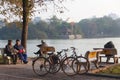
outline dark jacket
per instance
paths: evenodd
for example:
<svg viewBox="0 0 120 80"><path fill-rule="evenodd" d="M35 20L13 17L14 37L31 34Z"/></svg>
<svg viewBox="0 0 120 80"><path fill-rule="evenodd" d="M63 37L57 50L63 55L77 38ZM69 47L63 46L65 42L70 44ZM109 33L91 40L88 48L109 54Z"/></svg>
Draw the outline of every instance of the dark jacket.
<svg viewBox="0 0 120 80"><path fill-rule="evenodd" d="M110 41L111 42L106 43L104 46L104 48L115 48L114 44Z"/></svg>
<svg viewBox="0 0 120 80"><path fill-rule="evenodd" d="M17 53L24 53L19 50L23 50L25 48L21 45L19 45L19 46L15 44L14 47L14 48L20 52Z"/></svg>

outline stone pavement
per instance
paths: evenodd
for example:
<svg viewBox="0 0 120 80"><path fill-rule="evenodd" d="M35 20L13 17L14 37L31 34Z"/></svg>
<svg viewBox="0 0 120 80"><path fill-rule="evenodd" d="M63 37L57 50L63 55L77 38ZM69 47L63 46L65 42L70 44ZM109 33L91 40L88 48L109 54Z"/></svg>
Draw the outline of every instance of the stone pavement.
<svg viewBox="0 0 120 80"><path fill-rule="evenodd" d="M0 65L0 80L120 80L120 79L111 78L107 77L102 77L98 76L100 77L96 76L84 75L77 75L73 76L69 77L71 76L66 76L65 74L60 72L55 74L48 74L42 77L35 75L32 69L32 65L31 61L27 64L20 64L12 65L14 64L6 65Z"/></svg>

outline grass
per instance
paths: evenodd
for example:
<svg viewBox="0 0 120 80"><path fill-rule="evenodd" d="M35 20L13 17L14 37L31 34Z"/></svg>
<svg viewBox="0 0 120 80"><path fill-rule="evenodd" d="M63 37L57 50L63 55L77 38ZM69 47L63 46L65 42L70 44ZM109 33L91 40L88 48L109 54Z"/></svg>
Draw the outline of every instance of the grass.
<svg viewBox="0 0 120 80"><path fill-rule="evenodd" d="M119 65L113 66L105 70L99 72L99 74L106 74L115 75L119 75L120 77L120 63Z"/></svg>
<svg viewBox="0 0 120 80"><path fill-rule="evenodd" d="M0 64L3 63L2 55L0 55Z"/></svg>

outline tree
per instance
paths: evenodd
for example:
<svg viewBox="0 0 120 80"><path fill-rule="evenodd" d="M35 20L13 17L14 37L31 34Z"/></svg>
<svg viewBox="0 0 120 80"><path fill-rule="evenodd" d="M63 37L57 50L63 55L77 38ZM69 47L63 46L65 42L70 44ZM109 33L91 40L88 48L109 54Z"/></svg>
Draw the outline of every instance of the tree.
<svg viewBox="0 0 120 80"><path fill-rule="evenodd" d="M1 0L0 3L1 12L0 12L4 17L5 15L5 21L10 20L8 21L21 20L19 21L23 22L22 30L21 41L22 39L22 44L25 48L26 50L26 44L28 32L28 24L30 12L32 10L33 6L33 1L31 0Z"/></svg>
<svg viewBox="0 0 120 80"><path fill-rule="evenodd" d="M22 45L26 48L27 47L26 43L27 43L28 29L28 23L30 11L29 13L30 9L29 5L30 7L29 2L28 0L22 0L23 4L22 8L23 6L23 22L22 35Z"/></svg>
<svg viewBox="0 0 120 80"><path fill-rule="evenodd" d="M40 7L45 6L45 10L47 11L47 3L44 2L53 2L54 6L55 7L60 11L58 12L62 12L61 9L61 8L65 8L64 7L58 6L56 3L56 2L61 3L65 0L1 0L0 3L0 14L4 15L7 21L8 20L14 20L13 18L14 16L16 20L17 19L20 18L18 19L23 22L22 31L22 36L21 41L22 39L22 44L25 48L25 50L27 46L26 45L27 41L28 29L28 24L29 20L33 13L34 12L36 12L35 5L40 6ZM17 15L17 18L16 17Z"/></svg>

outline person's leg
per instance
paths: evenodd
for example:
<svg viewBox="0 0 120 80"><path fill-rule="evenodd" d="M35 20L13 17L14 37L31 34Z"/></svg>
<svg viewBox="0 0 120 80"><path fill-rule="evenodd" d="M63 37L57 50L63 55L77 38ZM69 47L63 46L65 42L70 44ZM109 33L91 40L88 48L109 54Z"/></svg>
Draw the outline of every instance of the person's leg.
<svg viewBox="0 0 120 80"><path fill-rule="evenodd" d="M24 58L21 52L20 54L19 52L18 56L23 62L24 60Z"/></svg>
<svg viewBox="0 0 120 80"><path fill-rule="evenodd" d="M26 64L28 63L27 58L27 54L22 54L23 58L23 62Z"/></svg>
<svg viewBox="0 0 120 80"><path fill-rule="evenodd" d="M27 54L23 54L24 60L25 61L27 61Z"/></svg>
<svg viewBox="0 0 120 80"><path fill-rule="evenodd" d="M110 59L108 55L107 58L106 63L108 63Z"/></svg>
<svg viewBox="0 0 120 80"><path fill-rule="evenodd" d="M108 55L107 58L106 62L109 63L109 61L111 57L111 55Z"/></svg>
<svg viewBox="0 0 120 80"><path fill-rule="evenodd" d="M27 59L27 55L22 53L17 55L19 56L19 57L25 64L28 63Z"/></svg>
<svg viewBox="0 0 120 80"><path fill-rule="evenodd" d="M13 54L13 64L16 64L17 60L17 55L15 54Z"/></svg>

